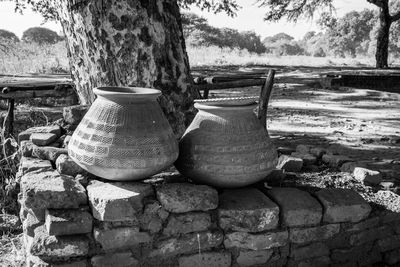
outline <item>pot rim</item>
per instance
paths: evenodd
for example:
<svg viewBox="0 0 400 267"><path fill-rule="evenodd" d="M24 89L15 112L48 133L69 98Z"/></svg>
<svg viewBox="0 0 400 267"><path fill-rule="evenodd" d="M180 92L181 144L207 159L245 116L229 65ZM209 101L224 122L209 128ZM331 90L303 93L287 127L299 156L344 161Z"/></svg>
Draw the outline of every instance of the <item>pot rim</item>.
<svg viewBox="0 0 400 267"><path fill-rule="evenodd" d="M101 96L107 98L114 98L119 97L124 98L128 97L129 98L155 98L161 95L161 91L156 89L150 88L139 87L119 86L103 86L101 87L97 87L93 89L93 91L97 96Z"/></svg>
<svg viewBox="0 0 400 267"><path fill-rule="evenodd" d="M253 109L257 104L256 102L257 98L255 97L235 97L231 98L221 98L207 99L195 100L195 105L194 103L195 108L202 110L230 110Z"/></svg>

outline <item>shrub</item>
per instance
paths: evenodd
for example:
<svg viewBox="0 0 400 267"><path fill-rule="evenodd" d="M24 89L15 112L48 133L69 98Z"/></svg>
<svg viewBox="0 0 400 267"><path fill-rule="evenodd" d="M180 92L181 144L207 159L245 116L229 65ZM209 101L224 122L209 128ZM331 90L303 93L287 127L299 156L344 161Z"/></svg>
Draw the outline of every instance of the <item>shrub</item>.
<svg viewBox="0 0 400 267"><path fill-rule="evenodd" d="M33 27L28 29L23 33L22 40L25 42L32 42L40 44L54 44L58 42L62 39L56 32L44 27Z"/></svg>

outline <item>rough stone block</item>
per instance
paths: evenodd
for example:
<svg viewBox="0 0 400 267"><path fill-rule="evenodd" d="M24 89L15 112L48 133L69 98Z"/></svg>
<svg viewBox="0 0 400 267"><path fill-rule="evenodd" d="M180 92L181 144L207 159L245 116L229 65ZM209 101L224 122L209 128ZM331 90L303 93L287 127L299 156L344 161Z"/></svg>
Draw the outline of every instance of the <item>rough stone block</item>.
<svg viewBox="0 0 400 267"><path fill-rule="evenodd" d="M270 249L276 247L281 247L286 245L288 241L288 231L281 231L279 232L271 232L260 234L251 234L243 232L235 232L226 234L224 242L225 248L237 248L253 250L265 250Z"/></svg>
<svg viewBox="0 0 400 267"><path fill-rule="evenodd" d="M340 155L336 155L326 154L322 156L322 161L332 167L339 167L346 162L352 161L351 160L351 159L345 156Z"/></svg>
<svg viewBox="0 0 400 267"><path fill-rule="evenodd" d="M230 267L231 265L231 254L228 252L205 252L207 253L195 254L187 256L183 256L179 258L179 267L192 267L196 266L219 267Z"/></svg>
<svg viewBox="0 0 400 267"><path fill-rule="evenodd" d="M353 223L342 224L342 227L345 231L350 232L355 232L364 230L377 227L378 226L380 222L380 218L378 217L373 217L375 218L370 218L355 224Z"/></svg>
<svg viewBox="0 0 400 267"><path fill-rule="evenodd" d="M355 246L361 245L370 242L374 241L380 238L384 238L393 234L393 231L387 226L382 226L380 227L371 229L363 231L363 232L352 234L349 239L350 245Z"/></svg>
<svg viewBox="0 0 400 267"><path fill-rule="evenodd" d="M35 216L29 212L26 214L26 218L22 221L22 227L24 234L29 235L27 236L33 237L34 235L34 230L38 227L43 225L43 222L41 221Z"/></svg>
<svg viewBox="0 0 400 267"><path fill-rule="evenodd" d="M34 145L31 141L25 140L20 142L20 151L22 156L25 157L32 157L33 150L36 145Z"/></svg>
<svg viewBox="0 0 400 267"><path fill-rule="evenodd" d="M63 148L59 148L48 146L43 147L35 146L33 149L32 156L45 160L49 160L55 162L58 157L63 154L68 154L68 150Z"/></svg>
<svg viewBox="0 0 400 267"><path fill-rule="evenodd" d="M317 157L318 159L322 158L323 155L326 154L326 149L321 147L312 147L310 150L310 154L311 154Z"/></svg>
<svg viewBox="0 0 400 267"><path fill-rule="evenodd" d="M255 251L249 250L247 251L241 250L236 260L236 261L239 265L240 266L254 266L266 264L271 257L273 253L273 250L265 250Z"/></svg>
<svg viewBox="0 0 400 267"><path fill-rule="evenodd" d="M197 253L199 251L199 247L203 251L220 246L223 241L224 236L222 232L218 231L205 231L207 232L192 233L184 235L179 238L175 237L156 243L156 249L150 253L149 257L169 257L174 256L180 254Z"/></svg>
<svg viewBox="0 0 400 267"><path fill-rule="evenodd" d="M40 170L41 171L52 171L53 169L51 162L47 160L44 160L33 158L22 157L20 164L19 170L21 174L21 175L25 175L27 173Z"/></svg>
<svg viewBox="0 0 400 267"><path fill-rule="evenodd" d="M324 256L320 257L309 259L303 261L297 262L293 266L300 267L326 267L331 266L331 261L329 257L330 256ZM291 265L292 264L288 264L288 267L290 267Z"/></svg>
<svg viewBox="0 0 400 267"><path fill-rule="evenodd" d="M355 162L350 161L352 162L347 162L343 163L343 164L340 169L341 172L353 173L355 168L358 167L365 167L363 163Z"/></svg>
<svg viewBox="0 0 400 267"><path fill-rule="evenodd" d="M76 106L72 106L64 107L63 112L63 117L65 122L72 125L78 125L88 110L90 106L86 105L74 105Z"/></svg>
<svg viewBox="0 0 400 267"><path fill-rule="evenodd" d="M392 265L396 264L400 262L400 249L395 250L391 251L385 253L384 256L384 262L387 264Z"/></svg>
<svg viewBox="0 0 400 267"><path fill-rule="evenodd" d="M86 259L78 260L80 259L76 260L70 259L66 261L54 261L46 260L46 261L40 258L41 257L34 256L31 254L27 253L25 262L27 267L89 267L89 264Z"/></svg>
<svg viewBox="0 0 400 267"><path fill-rule="evenodd" d="M323 204L324 210L323 221L328 223L347 222L358 222L368 217L370 213L371 209L370 205L365 201L361 195L354 191L349 189L331 188L329 189L323 189L315 193L319 201Z"/></svg>
<svg viewBox="0 0 400 267"><path fill-rule="evenodd" d="M314 258L317 257L328 256L329 254L329 248L323 243L314 243L309 245L300 247L294 247L292 248L290 253L290 257L296 261L300 261L306 259Z"/></svg>
<svg viewBox="0 0 400 267"><path fill-rule="evenodd" d="M93 233L94 238L101 246L104 251L109 251L132 247L133 246L144 243L148 243L152 241L152 237L146 232L140 232L138 227L122 227L111 229L104 229L95 227Z"/></svg>
<svg viewBox="0 0 400 267"><path fill-rule="evenodd" d="M297 158L301 158L303 161L303 165L309 166L315 164L317 161L317 157L311 154L307 153L308 154L303 154L299 152L295 152L290 155Z"/></svg>
<svg viewBox="0 0 400 267"><path fill-rule="evenodd" d="M333 249L331 252L331 258L333 262L338 263L343 263L351 261L352 262L358 261L360 259L366 257L371 250L372 248L372 243L368 243L360 246L354 246L349 248Z"/></svg>
<svg viewBox="0 0 400 267"><path fill-rule="evenodd" d="M83 172L84 170L77 164L67 155L63 154L64 155L60 155L56 160L56 167L57 171L61 174L69 175L74 177L79 174Z"/></svg>
<svg viewBox="0 0 400 267"><path fill-rule="evenodd" d="M217 191L213 188L209 186L203 185L197 185L186 183L172 183L170 184L166 184L157 189L157 197L160 202L165 209L170 212L179 213L183 213L193 211L204 211L216 209L218 205L218 195Z"/></svg>
<svg viewBox="0 0 400 267"><path fill-rule="evenodd" d="M168 217L169 213L162 208L161 204L157 201L154 201L146 204L143 213L140 218L140 225L141 229L148 231L152 234L153 234L157 233L161 231L163 227L163 223L166 219Z"/></svg>
<svg viewBox="0 0 400 267"><path fill-rule="evenodd" d="M46 146L51 144L56 141L59 137L59 136L53 133L32 133L30 137L31 142L34 144L38 146Z"/></svg>
<svg viewBox="0 0 400 267"><path fill-rule="evenodd" d="M290 147L279 147L278 146L277 151L280 155L282 154L286 155L290 155L292 152L296 152L294 151L296 150Z"/></svg>
<svg viewBox="0 0 400 267"><path fill-rule="evenodd" d="M396 235L388 237L378 240L377 243L378 248L379 246L380 251L385 252L390 250L399 249L400 247L400 235Z"/></svg>
<svg viewBox="0 0 400 267"><path fill-rule="evenodd" d="M353 173L355 179L360 182L365 184L378 185L382 180L382 176L380 172L378 171L371 170L364 168L359 167L355 167Z"/></svg>
<svg viewBox="0 0 400 267"><path fill-rule="evenodd" d="M303 166L303 160L300 158L298 158L286 155L281 155L278 160L277 169L283 169L289 172L299 172Z"/></svg>
<svg viewBox="0 0 400 267"><path fill-rule="evenodd" d="M86 191L81 184L78 183L73 177L61 175L56 171L48 171L42 172L38 171L28 173L21 178L21 190L26 207L33 209L62 209L77 208L81 205L87 204L87 198Z"/></svg>
<svg viewBox="0 0 400 267"><path fill-rule="evenodd" d="M62 130L60 126L56 125L49 125L51 126L47 126L33 127L28 129L18 134L18 142L20 143L23 141L28 140L30 139L32 134L35 133L51 133L56 135L56 139L58 139L61 135Z"/></svg>
<svg viewBox="0 0 400 267"><path fill-rule="evenodd" d="M276 228L279 220L279 207L265 195L257 189L251 188L247 188L243 189L239 189L225 190L220 196L220 204L218 210L218 219L219 225L222 229L227 230L250 232L258 232Z"/></svg>
<svg viewBox="0 0 400 267"><path fill-rule="evenodd" d="M87 186L90 207L91 206L94 218L95 218L101 221L124 221L137 219L138 213L142 211L143 207L143 199L154 194L152 186L148 184L130 182L126 183L119 182L113 183L106 183L94 180Z"/></svg>
<svg viewBox="0 0 400 267"><path fill-rule="evenodd" d="M29 251L32 255L41 257L43 260L49 259L65 259L75 257L83 256L87 256L89 252L89 240L84 236L49 236L44 226L42 226L35 229L35 233L32 244Z"/></svg>
<svg viewBox="0 0 400 267"><path fill-rule="evenodd" d="M280 212L281 220L285 226L291 227L300 226L306 226L319 224L321 220L322 216L322 208L319 202L307 192L294 188L273 188L267 192L270 197L277 203L280 208Z"/></svg>
<svg viewBox="0 0 400 267"><path fill-rule="evenodd" d="M320 241L331 238L340 232L340 224L329 224L327 225L320 226L309 228L291 228L289 233L290 239L291 242L299 244L302 243L307 243L311 242Z"/></svg>
<svg viewBox="0 0 400 267"><path fill-rule="evenodd" d="M64 139L63 140L62 146L63 148L67 148L72 137L71 135L66 135Z"/></svg>
<svg viewBox="0 0 400 267"><path fill-rule="evenodd" d="M108 267L112 266L125 267L133 267L140 266L140 263L129 250L126 252L121 252L110 254L101 255L97 255L91 258L91 263L93 267Z"/></svg>
<svg viewBox="0 0 400 267"><path fill-rule="evenodd" d="M169 216L167 225L164 229L163 234L169 236L189 233L194 232L198 232L207 230L211 225L211 217L208 213L198 212L189 212L191 213L179 214L173 214Z"/></svg>
<svg viewBox="0 0 400 267"><path fill-rule="evenodd" d="M91 214L87 211L75 210L46 210L46 227L49 235L55 235L59 236L64 235L69 235L90 233L92 230L93 219Z"/></svg>
<svg viewBox="0 0 400 267"><path fill-rule="evenodd" d="M305 145L301 144L299 145L297 145L296 148L296 152L300 153L301 154L306 154L310 153L310 149L313 147L309 145Z"/></svg>

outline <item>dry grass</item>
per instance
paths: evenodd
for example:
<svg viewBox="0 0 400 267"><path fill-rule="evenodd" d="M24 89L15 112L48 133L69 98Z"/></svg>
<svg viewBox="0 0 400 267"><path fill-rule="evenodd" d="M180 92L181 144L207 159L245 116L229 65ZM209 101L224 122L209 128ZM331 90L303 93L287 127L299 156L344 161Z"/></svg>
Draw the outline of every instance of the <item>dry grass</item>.
<svg viewBox="0 0 400 267"><path fill-rule="evenodd" d="M297 56L278 56L270 54L261 54L261 55L250 53L246 50L241 50L225 48L221 48L213 46L208 47L202 46L198 47L188 46L188 53L191 65L192 66L226 65L265 65L296 66L326 67L329 66L374 66L374 58L345 58L323 57Z"/></svg>
<svg viewBox="0 0 400 267"><path fill-rule="evenodd" d="M30 43L18 42L20 43L8 43L6 49L0 49L0 74L9 74L13 75L16 74L39 73L65 73L69 71L69 66L65 44L62 42L52 45L41 45Z"/></svg>
<svg viewBox="0 0 400 267"><path fill-rule="evenodd" d="M278 56L270 54L259 54L250 53L246 50L242 50L226 48L221 48L214 46L196 46L188 45L187 49L191 66L206 66L215 65L219 66L228 65L239 65L243 66L258 65L302 66L322 67L337 66L373 67L375 63L374 57L341 58L327 57L293 56ZM7 50L0 49L0 74L7 74L46 73L67 73L69 69L66 47L64 41L53 45L43 45L22 43L7 44ZM400 64L400 60L395 58L391 58L390 63L396 65Z"/></svg>
<svg viewBox="0 0 400 267"><path fill-rule="evenodd" d="M24 255L24 251L22 247L22 234L16 235L9 234L5 234L0 237L0 266L5 267L15 267L24 266L25 259Z"/></svg>

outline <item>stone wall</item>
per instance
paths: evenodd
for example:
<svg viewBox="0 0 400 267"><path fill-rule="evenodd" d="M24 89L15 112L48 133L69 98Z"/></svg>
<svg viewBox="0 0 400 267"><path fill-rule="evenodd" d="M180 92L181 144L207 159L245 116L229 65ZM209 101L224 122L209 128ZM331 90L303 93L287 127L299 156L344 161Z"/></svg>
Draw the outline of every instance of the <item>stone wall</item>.
<svg viewBox="0 0 400 267"><path fill-rule="evenodd" d="M142 182L111 182L98 179L87 174L68 157L66 147L69 139L68 133L58 125L30 129L19 136L22 157L18 175L21 189L19 200L21 207L20 215L23 226L27 266L255 266L371 266L376 263L400 266L400 214L372 207L357 192L347 189L329 189L303 190L296 188L265 187L218 190L208 186L191 184L179 175L168 173L162 174Z"/></svg>

